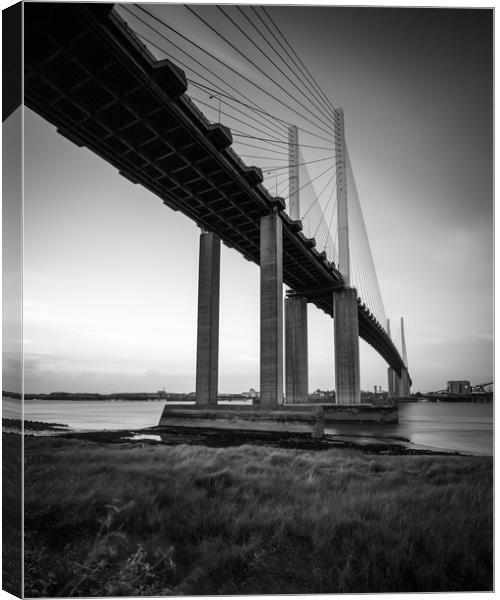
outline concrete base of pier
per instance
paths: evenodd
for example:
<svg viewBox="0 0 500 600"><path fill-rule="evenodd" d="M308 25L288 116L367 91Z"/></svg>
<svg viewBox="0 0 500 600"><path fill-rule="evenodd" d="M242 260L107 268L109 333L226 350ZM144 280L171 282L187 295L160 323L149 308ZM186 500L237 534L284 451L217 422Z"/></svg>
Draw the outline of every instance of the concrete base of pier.
<svg viewBox="0 0 500 600"><path fill-rule="evenodd" d="M408 373L408 369L404 367L401 371L401 375L398 379L398 394L397 392L398 397L408 397L410 394L410 383Z"/></svg>
<svg viewBox="0 0 500 600"><path fill-rule="evenodd" d="M371 404L361 404L345 404L341 405L333 404L323 405L325 424L330 424L342 422L349 423L398 423L398 411L397 404L393 403L385 405L375 406Z"/></svg>
<svg viewBox="0 0 500 600"><path fill-rule="evenodd" d="M196 391L197 405L216 405L218 392L218 364L219 330L220 262L220 250L221 242L219 237L212 232L202 232L200 236L199 267L198 309L197 348L196 373Z"/></svg>
<svg viewBox="0 0 500 600"><path fill-rule="evenodd" d="M336 404L360 404L360 376L359 353L359 334L357 293L354 288L345 288L334 292L334 328L335 350L335 372Z"/></svg>
<svg viewBox="0 0 500 600"><path fill-rule="evenodd" d="M337 423L396 423L398 419L397 405L375 406L368 404L338 405L306 404L283 405L275 408L250 406L219 405L202 407L198 405L174 404L170 403L164 407L159 426L170 426L183 428L217 429L262 432L309 433L315 438L322 437L327 426Z"/></svg>
<svg viewBox="0 0 500 600"><path fill-rule="evenodd" d="M322 437L324 433L324 426L323 407L319 405L288 406L284 405L274 408L265 407L220 405L203 408L195 405L177 404L167 404L164 409L158 426L168 426L253 431L267 431L293 433L294 432L311 433L313 437Z"/></svg>
<svg viewBox="0 0 500 600"><path fill-rule="evenodd" d="M282 239L282 222L277 211L261 218L260 243L261 300L260 305L261 334L260 341L261 350L260 375L260 383L261 405L271 408L283 404L283 262Z"/></svg>
<svg viewBox="0 0 500 600"><path fill-rule="evenodd" d="M305 297L286 297L285 302L285 366L286 400L287 404L308 403L308 343L307 320L307 301Z"/></svg>
<svg viewBox="0 0 500 600"><path fill-rule="evenodd" d="M390 366L387 370L388 380L388 394L389 398L394 398L396 395L396 376L397 378L395 371Z"/></svg>

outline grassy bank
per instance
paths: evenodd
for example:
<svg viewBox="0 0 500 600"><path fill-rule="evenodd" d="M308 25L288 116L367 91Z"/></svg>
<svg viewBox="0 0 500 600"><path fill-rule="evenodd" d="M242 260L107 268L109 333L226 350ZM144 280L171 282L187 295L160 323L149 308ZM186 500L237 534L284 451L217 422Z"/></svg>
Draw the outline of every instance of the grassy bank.
<svg viewBox="0 0 500 600"><path fill-rule="evenodd" d="M117 595L292 593L481 590L492 589L492 459L479 457L369 456L354 450L301 451L252 446L219 449L184 445L174 446L104 445L76 439L32 438L26 439L25 523L26 527L26 596L84 596Z"/></svg>
<svg viewBox="0 0 500 600"><path fill-rule="evenodd" d="M21 596L22 588L21 576L22 562L22 439L20 435L4 433L2 437L2 473L3 483L2 506L2 588L13 595Z"/></svg>

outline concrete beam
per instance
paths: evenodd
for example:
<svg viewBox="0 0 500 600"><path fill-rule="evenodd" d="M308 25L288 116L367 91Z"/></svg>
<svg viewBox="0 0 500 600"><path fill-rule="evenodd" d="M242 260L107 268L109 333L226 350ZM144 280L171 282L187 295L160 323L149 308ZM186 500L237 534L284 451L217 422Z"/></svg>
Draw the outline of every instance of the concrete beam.
<svg viewBox="0 0 500 600"><path fill-rule="evenodd" d="M360 394L359 338L357 291L353 288L345 288L334 293L334 324L335 358L336 404L360 404Z"/></svg>
<svg viewBox="0 0 500 600"><path fill-rule="evenodd" d="M270 214L260 218L260 261L261 283L261 309L260 313L261 327L260 386L261 405L265 408L283 404L283 263L282 240L282 222L277 210Z"/></svg>
<svg viewBox="0 0 500 600"><path fill-rule="evenodd" d="M220 238L214 232L201 232L200 239L199 269L198 304L197 356L196 369L196 405L217 405L218 385L219 318L220 276Z"/></svg>
<svg viewBox="0 0 500 600"><path fill-rule="evenodd" d="M333 290L341 289L346 286L341 282L332 283L327 286L322 286L311 288L302 289L297 291L295 290L289 290L285 293L288 297L303 296L307 296L308 298L329 296Z"/></svg>
<svg viewBox="0 0 500 600"><path fill-rule="evenodd" d="M285 298L285 380L286 400L287 404L308 403L308 352L307 299L299 295Z"/></svg>

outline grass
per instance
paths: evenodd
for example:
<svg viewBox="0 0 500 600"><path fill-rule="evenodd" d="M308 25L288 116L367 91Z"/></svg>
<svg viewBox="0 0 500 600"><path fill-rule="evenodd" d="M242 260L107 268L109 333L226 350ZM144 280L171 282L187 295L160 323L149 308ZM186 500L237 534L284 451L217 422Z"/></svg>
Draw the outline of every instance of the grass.
<svg viewBox="0 0 500 600"><path fill-rule="evenodd" d="M352 450L305 451L273 449L248 445L221 449L196 446L101 445L86 441L57 438L30 438L26 440L25 525L25 596L181 595L364 592L471 591L492 590L492 459L483 457L371 456Z"/></svg>
<svg viewBox="0 0 500 600"><path fill-rule="evenodd" d="M20 435L4 433L2 439L2 472L3 486L2 509L2 577L3 589L14 595L21 596L22 538L22 517L21 513L22 507L22 450L21 443L22 439Z"/></svg>

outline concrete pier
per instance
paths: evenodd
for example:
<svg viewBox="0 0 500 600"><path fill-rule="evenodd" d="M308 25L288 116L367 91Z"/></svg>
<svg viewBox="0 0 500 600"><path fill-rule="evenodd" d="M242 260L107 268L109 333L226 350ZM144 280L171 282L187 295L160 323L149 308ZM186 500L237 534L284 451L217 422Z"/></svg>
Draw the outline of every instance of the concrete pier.
<svg viewBox="0 0 500 600"><path fill-rule="evenodd" d="M260 229L261 308L260 312L261 326L260 385L261 403L262 407L273 407L283 403L283 268L282 245L282 222L276 208L274 212L261 218Z"/></svg>
<svg viewBox="0 0 500 600"><path fill-rule="evenodd" d="M397 394L396 389L396 378L397 376L394 370L390 366L387 370L388 380L388 395L390 398L394 398Z"/></svg>
<svg viewBox="0 0 500 600"><path fill-rule="evenodd" d="M407 358L405 337L404 328L404 320L401 316L401 334L402 354L402 358L405 365L402 369L399 381L399 390L398 397L408 397L410 394L410 380L408 372L407 363Z"/></svg>
<svg viewBox="0 0 500 600"><path fill-rule="evenodd" d="M308 351L307 318L307 299L302 296L285 298L285 380L286 404L308 403Z"/></svg>
<svg viewBox="0 0 500 600"><path fill-rule="evenodd" d="M214 430L218 429L237 432L271 432L288 434L299 433L309 433L314 438L321 438L325 433L325 425L332 425L338 423L398 423L398 409L396 404L381 406L374 406L365 404L347 405L322 404L288 405L277 407L232 406L228 405L209 406L201 407L196 405L169 403L164 408L158 426L180 428Z"/></svg>
<svg viewBox="0 0 500 600"><path fill-rule="evenodd" d="M197 355L196 368L196 405L217 405L218 385L219 323L220 273L220 239L215 233L202 231L200 236L199 271L198 302Z"/></svg>
<svg viewBox="0 0 500 600"><path fill-rule="evenodd" d="M360 375L359 352L359 335L357 293L354 288L344 288L334 292L334 329L335 351L335 372L336 404L360 404Z"/></svg>
<svg viewBox="0 0 500 600"><path fill-rule="evenodd" d="M396 379L397 375L392 367L387 368L388 382L388 397L393 398L397 396L398 392L397 383ZM387 332L390 338L391 336L391 326L390 319L387 319Z"/></svg>
<svg viewBox="0 0 500 600"><path fill-rule="evenodd" d="M408 397L410 394L410 385L408 373L408 368L404 367L401 372L401 376L398 379L398 397Z"/></svg>
<svg viewBox="0 0 500 600"><path fill-rule="evenodd" d="M209 429L236 430L250 432L257 432L310 433L315 438L321 438L324 433L324 407L320 405L286 406L274 407L235 406L221 405L215 407L198 407L194 405L178 404L166 404L158 426L166 426Z"/></svg>

